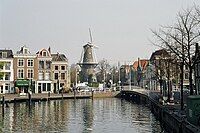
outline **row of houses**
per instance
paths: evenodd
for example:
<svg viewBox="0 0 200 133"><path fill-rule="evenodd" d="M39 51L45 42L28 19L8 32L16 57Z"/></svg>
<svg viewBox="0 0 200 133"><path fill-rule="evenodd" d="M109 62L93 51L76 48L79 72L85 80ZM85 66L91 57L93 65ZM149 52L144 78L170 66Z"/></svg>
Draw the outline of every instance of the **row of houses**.
<svg viewBox="0 0 200 133"><path fill-rule="evenodd" d="M0 50L0 78L1 76L0 83L0 92L1 94L10 93L28 93L26 92L30 91L33 93L48 93L46 92L56 93L63 89L64 90L65 90L69 89L70 85L70 76L68 60L64 54L57 53L52 55L50 47L47 49L44 48L40 50L35 54L32 54L26 46L22 46L21 49L14 54L12 50L8 50L4 49Z"/></svg>
<svg viewBox="0 0 200 133"><path fill-rule="evenodd" d="M180 86L180 70L178 65L177 62L173 64L169 62L173 62L173 58L165 49L161 49L154 52L153 52L149 59L142 59L138 58L138 60L133 62L131 65L122 65L121 68L121 73L123 73L121 78L122 84L130 84L130 79L132 85L138 86L149 89L154 90L160 89L160 82L164 82L162 83L165 84L170 81L170 83L172 87L172 89L178 89ZM189 70L187 66L184 66L184 78L183 82L184 88L188 88L189 86Z"/></svg>

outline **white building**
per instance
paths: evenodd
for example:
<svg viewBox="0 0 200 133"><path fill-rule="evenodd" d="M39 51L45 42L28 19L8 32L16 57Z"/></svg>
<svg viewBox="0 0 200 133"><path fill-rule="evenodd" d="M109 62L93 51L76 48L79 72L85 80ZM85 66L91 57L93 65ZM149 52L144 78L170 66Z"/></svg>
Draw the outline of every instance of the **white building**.
<svg viewBox="0 0 200 133"><path fill-rule="evenodd" d="M0 76L1 74L0 83L0 94L10 93L14 93L14 85L13 81L14 77L13 64L13 54L12 50L0 50Z"/></svg>

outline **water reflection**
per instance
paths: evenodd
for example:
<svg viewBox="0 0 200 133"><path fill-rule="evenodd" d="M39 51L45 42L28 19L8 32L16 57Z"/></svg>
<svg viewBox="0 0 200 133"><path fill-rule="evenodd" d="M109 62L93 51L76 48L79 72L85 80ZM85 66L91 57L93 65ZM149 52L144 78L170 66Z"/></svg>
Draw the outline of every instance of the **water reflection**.
<svg viewBox="0 0 200 133"><path fill-rule="evenodd" d="M161 130L159 122L155 120L154 116L150 112L148 108L141 105L137 105L123 100L112 98L105 99L95 99L93 100L89 99L63 100L59 100L44 102L37 102L30 105L26 103L20 103L10 104L10 107L5 109L5 113L4 117L0 116L0 132L53 132L88 133L98 133L107 132L114 133L118 132L119 133L124 132L129 133L129 132L133 133L160 132Z"/></svg>

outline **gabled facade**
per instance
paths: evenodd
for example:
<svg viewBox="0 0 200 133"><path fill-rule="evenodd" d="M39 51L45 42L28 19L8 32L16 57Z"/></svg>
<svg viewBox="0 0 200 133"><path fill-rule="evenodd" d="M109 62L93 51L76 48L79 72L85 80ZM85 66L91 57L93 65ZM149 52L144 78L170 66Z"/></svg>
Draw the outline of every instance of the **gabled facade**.
<svg viewBox="0 0 200 133"><path fill-rule="evenodd" d="M50 48L49 50L42 48L44 49L42 49L36 53L37 55L37 60L38 66L36 70L37 70L38 76L36 84L36 93L44 93L53 92L52 87L51 72L52 56L51 58Z"/></svg>
<svg viewBox="0 0 200 133"><path fill-rule="evenodd" d="M136 60L133 64L134 72L134 84L139 86L141 87L145 87L147 83L147 81L146 72L149 61L146 59L139 59L139 57L137 62Z"/></svg>
<svg viewBox="0 0 200 133"><path fill-rule="evenodd" d="M14 55L13 61L14 75L15 87L15 91L18 93L28 93L29 91L33 93L35 93L35 83L37 79L38 75L37 70L36 72L37 65L38 67L37 61L36 54L31 54L29 50L26 46L22 46L20 50L15 54Z"/></svg>
<svg viewBox="0 0 200 133"><path fill-rule="evenodd" d="M175 55L170 54L167 50L163 49L159 49L161 50L158 50L153 53L152 54L150 60L150 64L154 66L152 68L154 69L152 74L150 78L154 80L157 79L157 88L160 89L160 85L164 83L167 84L169 84L165 82L170 82L168 83L172 85L168 88L178 89L179 88L180 80L180 62L175 59ZM189 84L189 72L188 68L184 66L184 86L188 86Z"/></svg>
<svg viewBox="0 0 200 133"><path fill-rule="evenodd" d="M67 92L69 90L70 86L70 76L68 60L64 54L60 54L59 53L55 54L51 54L52 58L52 68L51 66L52 73L51 77L53 85L53 91L54 93L58 93L63 89L64 92Z"/></svg>
<svg viewBox="0 0 200 133"><path fill-rule="evenodd" d="M14 75L13 70L13 54L12 50L0 50L0 76L1 74L0 83L0 94L10 93L14 93L14 89L13 76Z"/></svg>

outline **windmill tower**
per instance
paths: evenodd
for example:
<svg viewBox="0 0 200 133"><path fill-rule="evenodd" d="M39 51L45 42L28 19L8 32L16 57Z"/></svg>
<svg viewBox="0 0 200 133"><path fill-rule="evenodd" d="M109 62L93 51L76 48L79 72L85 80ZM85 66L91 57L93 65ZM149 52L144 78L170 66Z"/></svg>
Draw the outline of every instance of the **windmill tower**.
<svg viewBox="0 0 200 133"><path fill-rule="evenodd" d="M95 68L98 64L96 58L94 50L94 48L98 48L94 45L93 44L92 36L91 34L91 30L89 29L90 38L90 42L89 42L85 45L83 46L83 50L81 56L81 60L80 58L79 64L81 68L80 77L81 75L81 82L87 82L91 83L92 82L96 82Z"/></svg>

